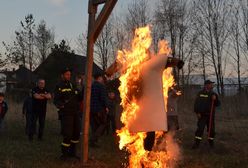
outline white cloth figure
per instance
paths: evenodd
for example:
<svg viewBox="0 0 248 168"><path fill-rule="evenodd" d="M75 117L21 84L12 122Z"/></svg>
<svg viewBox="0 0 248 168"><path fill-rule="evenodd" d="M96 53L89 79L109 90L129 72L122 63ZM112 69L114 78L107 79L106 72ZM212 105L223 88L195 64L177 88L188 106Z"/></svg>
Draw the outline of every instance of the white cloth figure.
<svg viewBox="0 0 248 168"><path fill-rule="evenodd" d="M164 101L163 90L163 84L162 79L163 71L167 62L167 55L162 54L157 56L154 56L149 60L143 63L141 71L142 88L142 92L141 97L138 101L139 109L136 114L136 116L133 120L129 122L129 126L128 128L131 133L143 132L156 131L168 131L167 124L167 118Z"/></svg>

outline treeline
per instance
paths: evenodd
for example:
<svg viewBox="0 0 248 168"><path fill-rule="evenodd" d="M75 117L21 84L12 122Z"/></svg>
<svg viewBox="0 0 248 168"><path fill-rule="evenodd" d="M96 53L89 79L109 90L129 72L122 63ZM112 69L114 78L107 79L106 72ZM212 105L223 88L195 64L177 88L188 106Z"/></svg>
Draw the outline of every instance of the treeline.
<svg viewBox="0 0 248 168"><path fill-rule="evenodd" d="M0 63L1 67L9 67L9 65L22 65L26 67L32 71L40 64L44 61L51 52L58 50L68 52L73 52L68 44L65 40L61 40L60 44L56 44L54 40L55 38L55 33L53 29L48 27L45 21L41 20L37 25L32 13L25 16L24 21L20 21L20 28L14 32L14 39L11 43L7 43L3 41L2 44L5 50L3 54L0 54Z"/></svg>
<svg viewBox="0 0 248 168"><path fill-rule="evenodd" d="M105 69L114 59L116 55L116 51L130 46L130 41L135 28L149 24L151 25L152 29L154 51L156 51L157 44L160 39L165 39L169 41L173 57L177 57L185 61L185 65L183 69L175 73L176 80L181 85L186 85L190 83L190 76L193 74L202 74L203 80L210 77L216 78L219 93L224 93L224 77L236 77L238 80L239 90L241 90L242 81L241 77L247 76L248 52L248 0L159 0L155 1L143 0L135 0L129 4L127 9L123 12L115 11L111 18L109 19L95 45L95 60ZM78 47L76 51L86 55L86 45L86 32L78 38Z"/></svg>
<svg viewBox="0 0 248 168"><path fill-rule="evenodd" d="M152 1L146 0L134 0L122 11L116 10L109 19L95 44L95 50L94 59L101 67L104 70L113 62L116 56L117 50L130 47L130 43L135 28L149 24L152 28L153 44L153 50L157 51L157 44L160 39L165 39L169 41L173 57L177 57L185 61L185 65L183 69L179 71L175 71L175 77L178 84L184 86L190 83L190 78L192 74L201 74L203 79L210 78L216 78L218 93L224 93L224 77L236 77L238 80L239 90L241 90L242 82L242 77L247 77L248 63L248 0L156 0ZM6 49L7 58L13 63L20 63L32 69L46 58L53 48L67 51L74 52L64 39L60 44L54 45L54 30L46 26L46 21L41 21L36 27L33 15L27 15L21 23L21 29L15 32L15 39L12 44L3 43ZM86 48L87 32L83 32L76 40L75 52L82 55L86 55ZM5 63L5 60L0 60L1 65Z"/></svg>

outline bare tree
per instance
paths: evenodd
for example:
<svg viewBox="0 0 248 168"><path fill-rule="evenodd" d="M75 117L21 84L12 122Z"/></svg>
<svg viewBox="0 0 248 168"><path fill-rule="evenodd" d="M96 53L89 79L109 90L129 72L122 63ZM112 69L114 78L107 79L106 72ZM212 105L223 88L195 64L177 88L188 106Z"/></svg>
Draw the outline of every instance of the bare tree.
<svg viewBox="0 0 248 168"><path fill-rule="evenodd" d="M6 65L7 59L3 58L3 56L0 52L0 66L1 68L5 66Z"/></svg>
<svg viewBox="0 0 248 168"><path fill-rule="evenodd" d="M34 33L35 25L34 23L35 21L32 14L27 14L29 15L25 16L25 22L21 21L22 30L18 32L16 32L16 35L20 37L18 38L25 38L24 43L26 43L27 53L27 59L29 67L30 70L32 71L34 67Z"/></svg>
<svg viewBox="0 0 248 168"><path fill-rule="evenodd" d="M132 30L139 27L145 26L149 23L150 19L149 11L148 2L147 0L134 0L133 2L128 5L128 12L125 17L126 20L125 21L126 24L125 25L128 30Z"/></svg>
<svg viewBox="0 0 248 168"><path fill-rule="evenodd" d="M55 43L52 48L51 47L52 52L57 52L57 51L61 52L70 53L74 53L74 50L71 49L69 42L63 39L62 39L59 44L57 44Z"/></svg>
<svg viewBox="0 0 248 168"><path fill-rule="evenodd" d="M136 28L145 26L151 23L151 19L149 9L148 0L135 0L128 4L128 9L124 17L123 25L124 25L126 31L128 36L127 39L128 43L130 41L134 34L134 31Z"/></svg>
<svg viewBox="0 0 248 168"><path fill-rule="evenodd" d="M114 58L114 56L112 51L113 49L112 45L113 43L113 34L112 23L111 18L105 25L95 44L95 58L94 60L100 65L104 72L108 66L111 60L112 62Z"/></svg>
<svg viewBox="0 0 248 168"><path fill-rule="evenodd" d="M87 50L87 37L86 33L81 33L83 34L80 34L76 40L76 52L79 54L86 56Z"/></svg>
<svg viewBox="0 0 248 168"><path fill-rule="evenodd" d="M177 33L178 29L177 28L179 23L178 22L179 14L180 16L179 9L179 0L161 0L160 3L157 8L155 15L156 23L160 25L160 29L162 30L163 34L161 34L161 38L166 39L167 35L170 39L170 41L172 52L172 56L175 57L176 53L176 43L178 32Z"/></svg>
<svg viewBox="0 0 248 168"><path fill-rule="evenodd" d="M241 25L244 35L244 39L246 48L248 51L248 1L246 0L239 0L240 11L241 15L240 13L241 17Z"/></svg>
<svg viewBox="0 0 248 168"><path fill-rule="evenodd" d="M195 18L196 24L198 29L201 29L201 33L203 33L203 39L206 43L209 48L211 60L214 70L217 81L217 85L218 93L224 94L224 77L226 65L227 58L224 53L227 44L227 40L229 35L230 12L231 8L228 1L216 0L198 0L194 1L196 5L197 14Z"/></svg>
<svg viewBox="0 0 248 168"><path fill-rule="evenodd" d="M189 66L193 65L194 60L191 55L194 51L196 41L198 33L193 29L192 21L192 17L194 14L193 6L191 5L191 1L183 0L161 0L157 7L155 14L155 22L159 27L160 31L159 32L161 38L169 39L173 57L177 57L185 61L190 61ZM184 80L185 71L185 67L180 71L174 70L174 75L178 84L184 85L185 79ZM191 71L193 73L192 66L186 70L190 71L186 73L188 77Z"/></svg>
<svg viewBox="0 0 248 168"><path fill-rule="evenodd" d="M24 22L22 21L20 22L21 26L21 28L19 31L15 31L15 39L13 42L13 44L6 44L4 41L3 44L6 50L5 54L11 61L11 63L18 64L25 66L28 64L30 70L33 70L34 66L34 27L35 29L34 19L32 14L28 14L25 18Z"/></svg>
<svg viewBox="0 0 248 168"><path fill-rule="evenodd" d="M95 43L94 50L94 62L98 64L105 71L108 66L109 65L114 61L117 49L121 47L122 47L122 36L125 35L120 32L120 27L117 25L114 26L115 21L113 20L116 18L111 17L107 22L104 27L97 40ZM76 52L83 55L86 55L87 47L87 38L86 33L83 33L77 38L76 43L77 47L76 48ZM119 23L118 20L117 23Z"/></svg>
<svg viewBox="0 0 248 168"><path fill-rule="evenodd" d="M35 36L35 45L39 53L39 62L41 63L46 59L54 44L54 37L55 37L54 33L51 29L47 28L46 22L43 20L41 20L36 29Z"/></svg>
<svg viewBox="0 0 248 168"><path fill-rule="evenodd" d="M240 72L241 64L241 52L240 48L241 44L240 43L241 40L240 35L241 37L240 24L239 8L237 5L236 9L234 9L232 18L231 33L231 42L235 52L235 54L231 54L231 56L233 59L235 63L235 68L237 73L238 81L239 91L241 91L241 70Z"/></svg>
<svg viewBox="0 0 248 168"><path fill-rule="evenodd" d="M22 37L18 35L16 35L16 40L12 42L14 43L12 44L7 44L4 42L2 42L3 45L5 49L5 55L7 60L9 60L9 63L12 64L19 64L19 63L24 66L26 66L26 53L27 51Z"/></svg>

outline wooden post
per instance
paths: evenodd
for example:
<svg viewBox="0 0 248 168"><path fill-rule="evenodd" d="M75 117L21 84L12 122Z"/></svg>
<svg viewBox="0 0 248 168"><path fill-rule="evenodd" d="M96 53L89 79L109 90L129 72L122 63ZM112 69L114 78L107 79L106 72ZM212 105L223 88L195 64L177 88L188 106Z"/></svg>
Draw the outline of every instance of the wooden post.
<svg viewBox="0 0 248 168"><path fill-rule="evenodd" d="M90 103L91 87L92 79L93 59L94 43L92 29L94 25L95 19L95 17L97 10L96 6L93 5L93 1L91 0L89 0L89 4L88 11L89 15L88 26L87 48L87 54L86 71L85 69L86 75L86 82L84 88L84 94L83 113L82 132L83 132L81 140L81 153L82 151L81 158L83 164L86 164L88 160L88 139L89 135L90 109Z"/></svg>
<svg viewBox="0 0 248 168"><path fill-rule="evenodd" d="M88 153L89 149L88 144L89 135L90 115L90 105L91 91L92 77L93 63L94 43L96 40L108 18L115 5L117 1L118 0L89 0L88 9L89 17L88 24L87 51L86 68L85 73L86 71L86 82L84 88L84 100L82 128L83 134L82 132L81 143L81 160L83 165L87 164L88 158ZM102 10L97 18L96 17L97 9L97 5L105 3L104 8L103 6Z"/></svg>

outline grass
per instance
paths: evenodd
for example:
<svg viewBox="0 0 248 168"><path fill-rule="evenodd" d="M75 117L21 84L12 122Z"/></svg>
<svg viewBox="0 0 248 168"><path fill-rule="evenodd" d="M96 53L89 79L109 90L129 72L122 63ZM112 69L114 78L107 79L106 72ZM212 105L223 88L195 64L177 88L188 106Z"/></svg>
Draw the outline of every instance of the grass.
<svg viewBox="0 0 248 168"><path fill-rule="evenodd" d="M238 97L225 98L222 102L222 108L217 112L216 119L216 134L215 149L211 150L209 148L205 137L199 150L191 150L194 137L194 133L196 126L196 119L192 111L192 102L194 100L189 97L181 98L179 103L180 105L179 111L180 123L182 130L177 132L175 138L181 149L181 159L176 163L176 167L181 168L231 168L235 167L244 168L248 167L248 153L247 149L248 135L248 116L244 109L247 109L247 94L243 97ZM24 132L24 121L21 114L21 104L9 100L10 109L5 119L5 126L3 132L0 133L0 168L77 168L82 167L79 162L70 161L66 162L59 161L60 149L60 145L62 138L59 134L60 128L56 110L52 105L49 105L48 110L45 130L44 141L39 141L35 138L32 143L29 142ZM99 167L108 168L116 168L123 167L122 163L126 162L126 154L118 149L118 145L116 140L114 137L105 135L100 140L101 147L97 149L90 149L90 154L89 167L95 168ZM241 101L237 101L237 98L240 98Z"/></svg>

